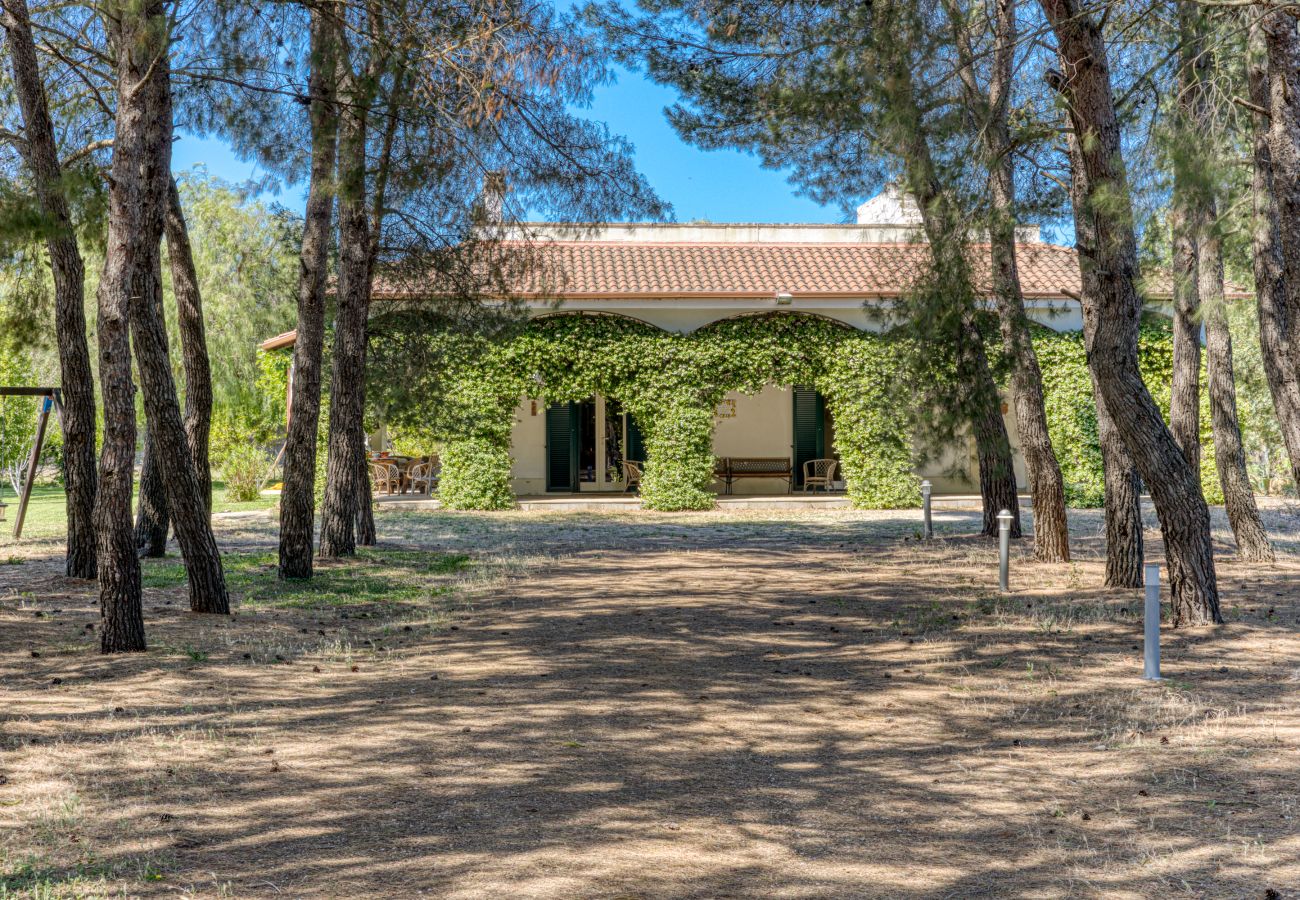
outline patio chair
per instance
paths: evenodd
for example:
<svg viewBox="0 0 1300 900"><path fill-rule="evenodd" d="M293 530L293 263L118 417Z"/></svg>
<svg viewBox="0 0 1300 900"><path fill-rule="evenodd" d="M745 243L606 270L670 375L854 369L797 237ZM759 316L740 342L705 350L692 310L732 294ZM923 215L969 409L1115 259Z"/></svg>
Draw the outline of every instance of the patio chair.
<svg viewBox="0 0 1300 900"><path fill-rule="evenodd" d="M626 483L625 492L632 492L639 489L642 478L642 471L643 463L638 461L628 460L623 460L624 472L624 479Z"/></svg>
<svg viewBox="0 0 1300 900"><path fill-rule="evenodd" d="M828 492L835 477L838 461L834 459L815 459L804 462L804 491L808 492L819 487Z"/></svg>
<svg viewBox="0 0 1300 900"><path fill-rule="evenodd" d="M376 491L383 491L390 495L396 491L401 492L403 484L403 479L400 467L395 462L376 460L371 463L371 471L372 483Z"/></svg>
<svg viewBox="0 0 1300 900"><path fill-rule="evenodd" d="M425 461L412 463L407 472L408 483L413 493L420 493L423 486L423 493L431 494L437 486L440 468L436 457Z"/></svg>

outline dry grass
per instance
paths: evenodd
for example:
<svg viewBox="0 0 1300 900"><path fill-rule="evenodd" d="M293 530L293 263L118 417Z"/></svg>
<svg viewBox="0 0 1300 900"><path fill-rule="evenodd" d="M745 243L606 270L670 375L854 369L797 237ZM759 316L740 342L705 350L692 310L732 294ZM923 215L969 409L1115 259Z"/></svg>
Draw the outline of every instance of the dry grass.
<svg viewBox="0 0 1300 900"><path fill-rule="evenodd" d="M380 547L355 562L326 564L312 589L276 585L270 524L256 513L219 520L239 612L227 620L189 615L175 559L146 568L149 653L112 659L98 655L94 587L61 578L56 546L32 541L0 552L0 898L185 894L198 896L677 897L1300 897L1300 604L1295 513L1276 506L1268 512L1284 558L1275 568L1241 567L1220 547L1226 627L1165 633L1166 683L1140 682L1140 597L1099 589L1098 515L1081 512L1072 522L1079 560L1067 567L1038 565L1016 550L1013 596L997 595L994 544L970 536L974 513L943 511L938 542L918 543L912 513L617 515L382 513Z"/></svg>

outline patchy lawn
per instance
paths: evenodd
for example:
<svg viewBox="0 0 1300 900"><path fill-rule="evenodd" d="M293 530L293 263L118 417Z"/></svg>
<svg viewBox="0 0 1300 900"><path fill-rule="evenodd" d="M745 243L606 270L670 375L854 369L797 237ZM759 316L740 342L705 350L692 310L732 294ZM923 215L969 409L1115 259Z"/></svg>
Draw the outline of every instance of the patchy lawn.
<svg viewBox="0 0 1300 900"><path fill-rule="evenodd" d="M62 485L55 483L34 483L25 519L22 541L15 542L13 538L13 526L16 518L19 501L7 479L0 483L0 501L8 504L6 520L0 524L0 561L8 557L6 550L15 543L59 539L66 533L66 497ZM219 513L268 509L277 503L276 497L260 497L255 501L242 502L229 499L224 482L218 480L213 483L213 511ZM132 500L132 509L136 508L137 493Z"/></svg>
<svg viewBox="0 0 1300 900"><path fill-rule="evenodd" d="M975 512L939 511L939 541L918 543L916 513L448 514L386 510L377 515L382 543L351 562L324 562L310 584L277 582L273 524L259 511L217 517L237 613L228 619L189 614L178 559L145 562L148 653L116 658L99 656L95 586L63 579L58 545L42 539L0 546L0 898L142 895L370 897L1300 897L1300 531L1295 510L1274 505L1267 512L1284 559L1272 568L1235 564L1221 512L1216 513L1226 627L1165 632L1165 683L1142 683L1139 593L1100 590L1099 513L1074 514L1076 563L1037 565L1017 547L1011 597L996 594L996 545L973 536Z"/></svg>

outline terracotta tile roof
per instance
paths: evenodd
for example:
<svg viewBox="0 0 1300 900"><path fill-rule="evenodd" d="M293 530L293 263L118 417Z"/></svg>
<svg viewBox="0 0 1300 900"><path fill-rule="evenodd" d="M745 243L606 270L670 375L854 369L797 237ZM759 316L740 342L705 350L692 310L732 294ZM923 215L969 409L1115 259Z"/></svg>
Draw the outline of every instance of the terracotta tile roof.
<svg viewBox="0 0 1300 900"><path fill-rule="evenodd" d="M785 291L797 297L851 298L894 297L907 290L929 257L925 243L832 243L577 241L555 240L529 244L530 263L516 279L511 291L524 297L604 299L768 298ZM1072 248L1036 242L1018 244L1018 259L1023 292L1027 298L1062 298L1080 291L1077 255ZM988 245L972 245L977 290L990 292ZM1151 299L1168 299L1171 287L1167 273L1152 273L1144 285ZM376 284L375 298L419 295L424 291L396 290ZM1248 296L1240 287L1229 285L1230 296ZM436 287L430 285L429 296L436 296Z"/></svg>
<svg viewBox="0 0 1300 900"><path fill-rule="evenodd" d="M905 291L926 262L928 251L924 244L800 243L677 243L598 241L554 241L535 246L537 263L519 281L515 291L521 295L572 298L772 297L776 292L788 292L797 297L893 297ZM1074 250L1049 244L1021 244L1019 250L1022 284L1027 297L1063 297L1063 291L1078 292L1079 278ZM988 291L988 253L976 248L976 280L982 291Z"/></svg>
<svg viewBox="0 0 1300 900"><path fill-rule="evenodd" d="M516 278L511 292L524 298L609 300L738 299L771 298L780 291L798 298L892 298L907 290L927 262L928 248L920 243L693 242L622 240L548 240L526 245L531 264ZM1023 292L1030 299L1067 298L1081 290L1076 252L1071 248L1036 242L1018 244L1018 259ZM439 296L436 282L425 289L375 283L375 300ZM987 245L972 245L977 290L990 292ZM1169 299L1171 283L1167 273L1155 273L1145 281L1149 299ZM291 333L266 341L263 348L289 346L295 336ZM1250 296L1237 286L1229 285L1230 297Z"/></svg>

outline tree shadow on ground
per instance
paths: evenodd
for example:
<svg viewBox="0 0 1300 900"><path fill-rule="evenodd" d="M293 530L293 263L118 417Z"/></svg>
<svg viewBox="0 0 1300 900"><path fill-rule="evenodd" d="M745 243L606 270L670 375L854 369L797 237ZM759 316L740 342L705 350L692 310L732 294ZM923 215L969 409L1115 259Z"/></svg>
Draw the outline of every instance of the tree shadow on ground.
<svg viewBox="0 0 1300 900"><path fill-rule="evenodd" d="M349 609L247 608L223 623L176 610L177 586L150 591L151 654L107 660L65 636L94 598L86 585L58 584L65 598L39 593L41 562L0 572L0 596L26 582L32 596L0 607L0 672L18 696L4 723L6 790L39 803L41 783L66 782L88 799L94 818L74 826L107 869L155 853L169 890L327 896L697 897L1256 896L1297 883L1297 720L1295 560L1261 571L1224 564L1225 596L1236 612L1226 628L1168 634L1166 684L1141 684L1136 593L1099 590L1096 561L1061 569L1017 558L1018 593L1007 599L991 590L996 554L991 541L963 537L918 544L905 514L874 521L633 522L626 528L586 518L415 523L383 516L388 545L485 558L546 552L546 558L464 600L446 599L445 619L404 631L404 618L342 619ZM944 513L955 532L975 514Z"/></svg>

